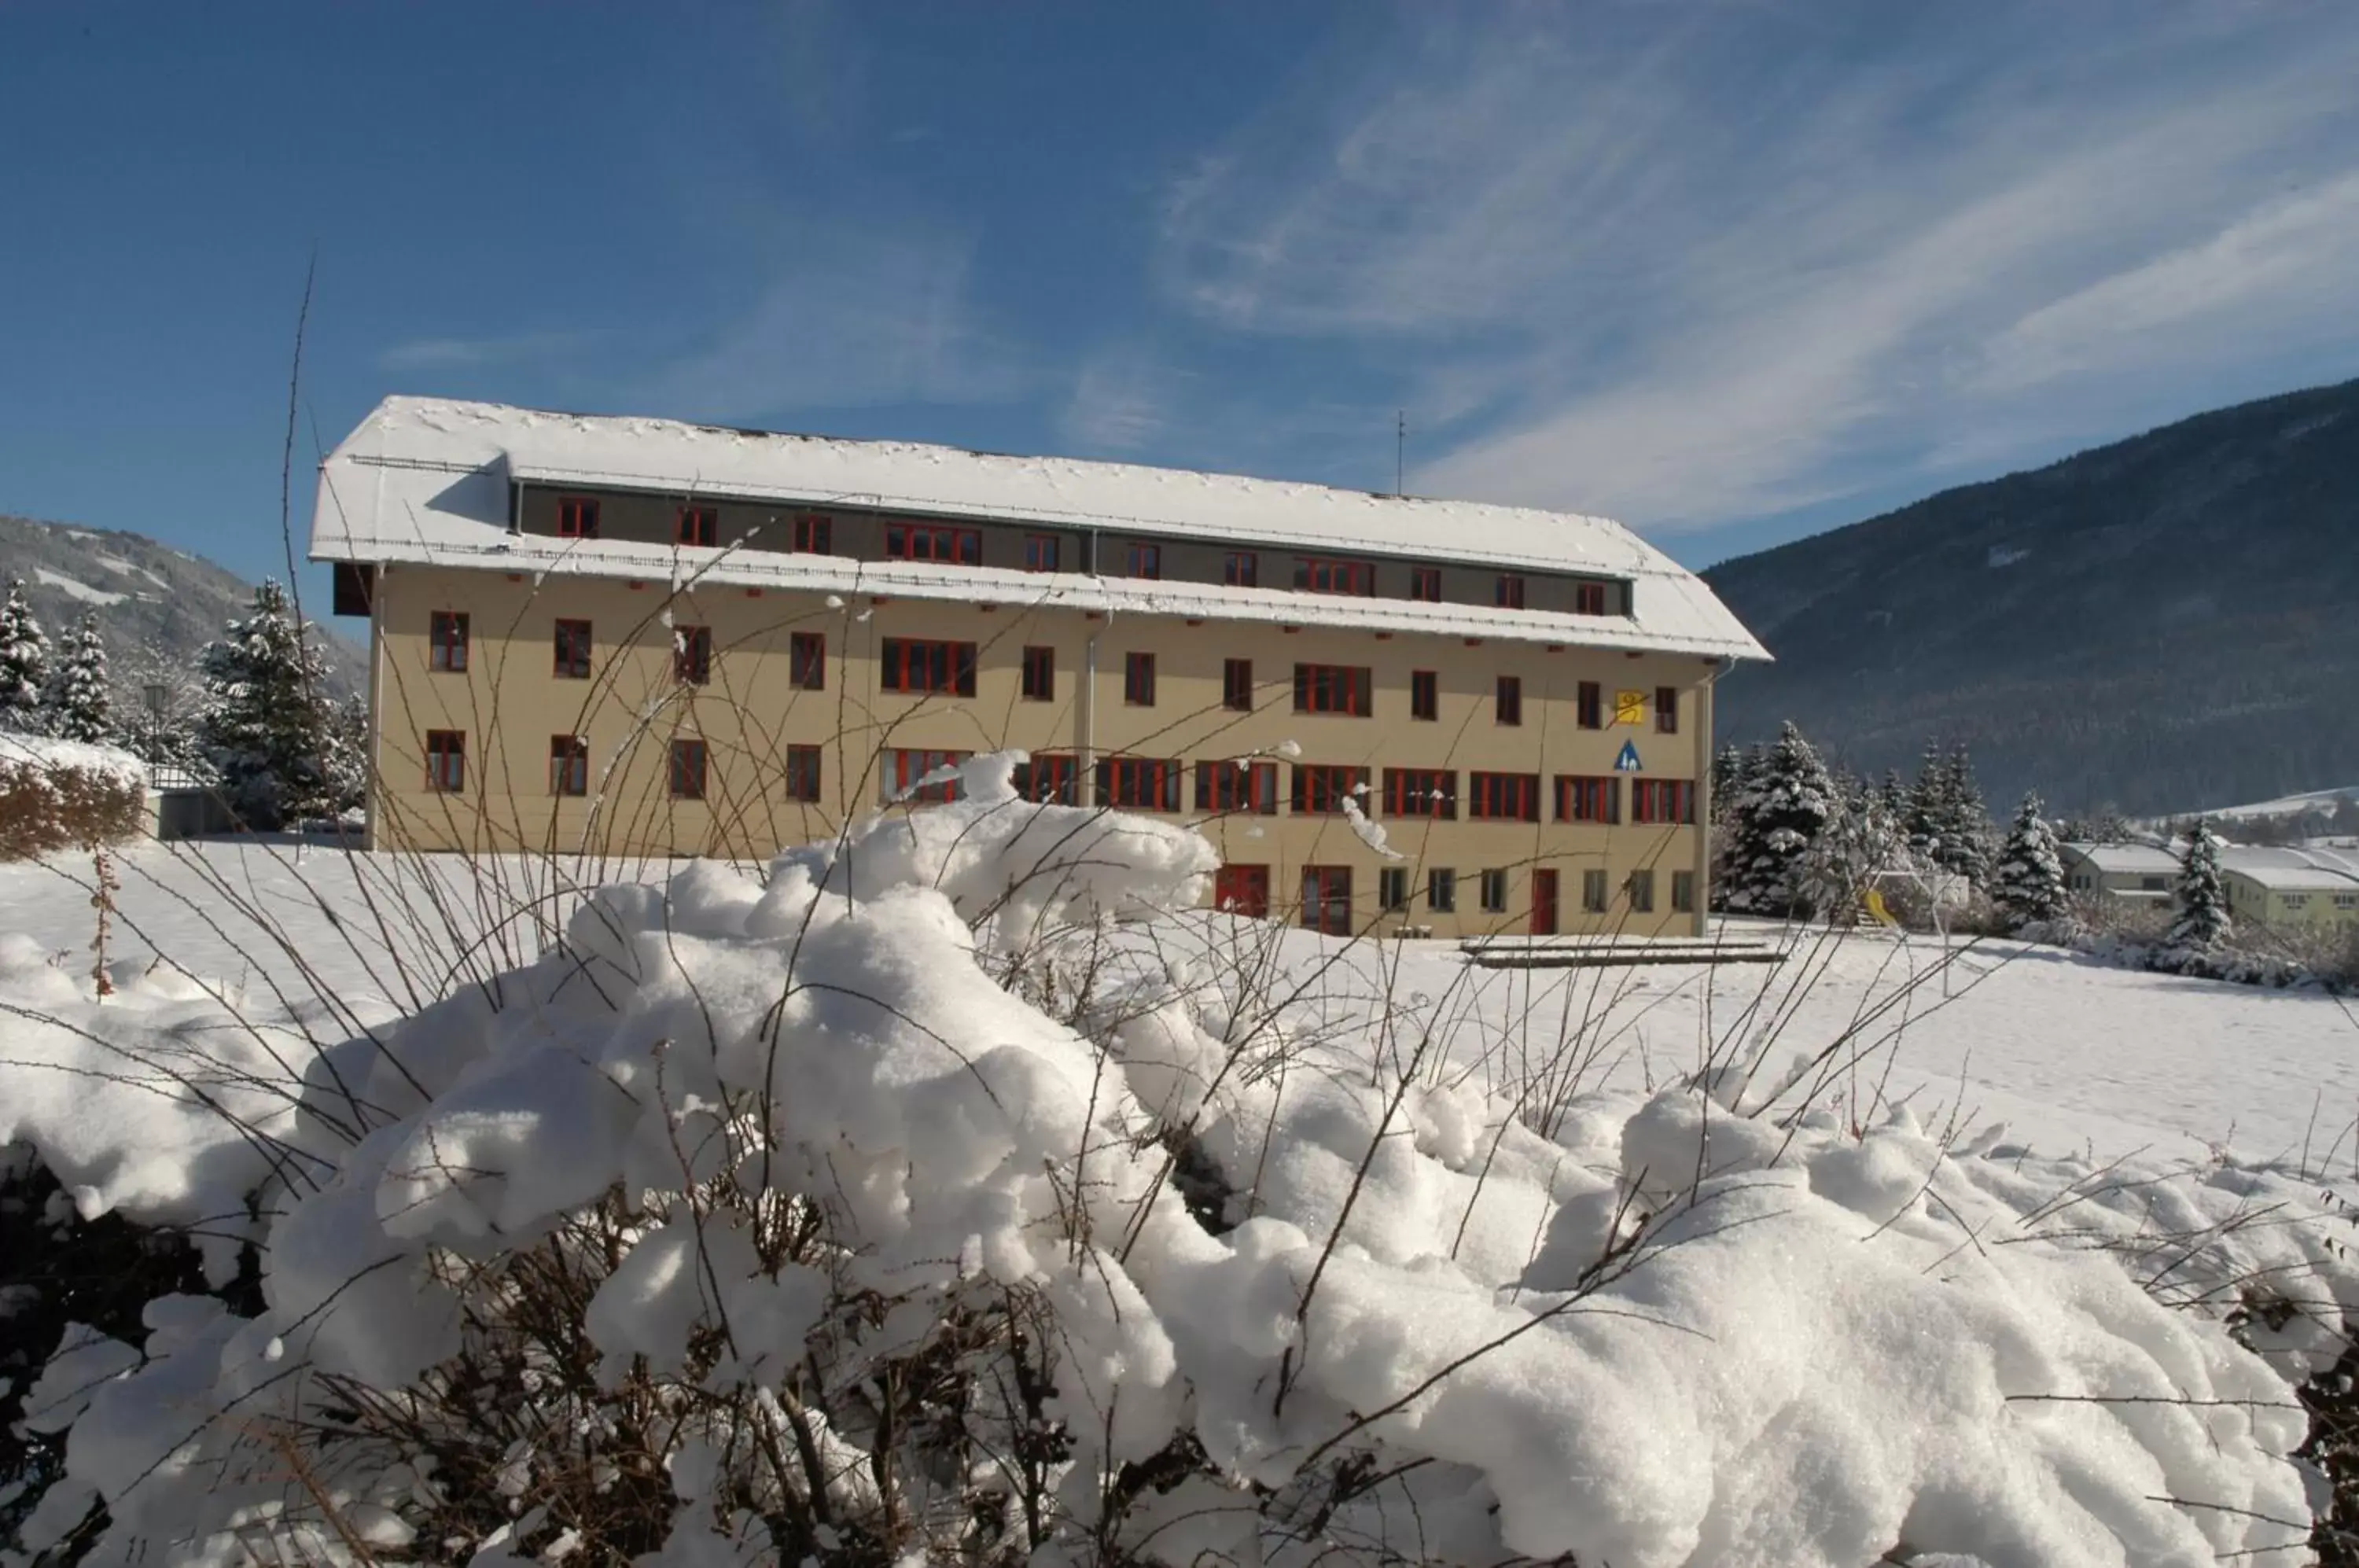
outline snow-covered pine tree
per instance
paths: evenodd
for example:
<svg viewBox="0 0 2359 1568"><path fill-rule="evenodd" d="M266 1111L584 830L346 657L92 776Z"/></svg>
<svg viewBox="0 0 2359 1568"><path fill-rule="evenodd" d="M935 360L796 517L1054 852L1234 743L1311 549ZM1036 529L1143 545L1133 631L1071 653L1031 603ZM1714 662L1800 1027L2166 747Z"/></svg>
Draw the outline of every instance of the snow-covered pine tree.
<svg viewBox="0 0 2359 1568"><path fill-rule="evenodd" d="M2231 933L2232 922L2218 858L2219 840L2200 818L2190 832L2189 846L2182 862L2177 887L2178 912L2167 936L2169 945L2178 948L2206 950L2215 947Z"/></svg>
<svg viewBox="0 0 2359 1568"><path fill-rule="evenodd" d="M2037 793L2026 793L1992 870L1991 895L2017 930L2031 923L2055 920L2066 911L2070 897L2054 833L2042 816Z"/></svg>
<svg viewBox="0 0 2359 1568"><path fill-rule="evenodd" d="M360 697L353 693L335 712L331 728L332 744L328 760L328 776L333 811L339 814L364 806L366 799L368 757L366 709Z"/></svg>
<svg viewBox="0 0 2359 1568"><path fill-rule="evenodd" d="M1846 920L1855 917L1879 874L1895 868L1906 860L1905 838L1881 790L1862 779L1844 779L1837 786L1839 809L1808 851L1800 874L1800 893L1815 913Z"/></svg>
<svg viewBox="0 0 2359 1568"><path fill-rule="evenodd" d="M1745 765L1744 753L1732 742L1728 742L1716 754L1712 766L1710 815L1713 824L1723 821L1741 785Z"/></svg>
<svg viewBox="0 0 2359 1568"><path fill-rule="evenodd" d="M1940 799L1944 811L1938 863L1979 887L1986 884L1990 867L1992 826L1984 799L1975 779L1967 749L1962 744L1954 746L1941 766L1944 779Z"/></svg>
<svg viewBox="0 0 2359 1568"><path fill-rule="evenodd" d="M336 803L331 770L334 711L325 692L325 663L293 614L284 589L273 579L257 587L247 616L229 623L224 637L207 645L200 659L206 681L206 703L198 725L200 748L221 779L224 797L248 827L267 830L335 811Z"/></svg>
<svg viewBox="0 0 2359 1568"><path fill-rule="evenodd" d="M11 579L5 602L0 602L0 728L36 731L43 727L43 704L49 666L49 647L47 636L25 598L22 580Z"/></svg>
<svg viewBox="0 0 2359 1568"><path fill-rule="evenodd" d="M1878 790L1881 805L1886 817L1897 832L1906 837L1908 821L1908 789L1897 768L1886 770Z"/></svg>
<svg viewBox="0 0 2359 1568"><path fill-rule="evenodd" d="M1789 720L1742 788L1731 849L1729 907L1754 913L1783 917L1812 912L1802 885L1808 855L1840 809L1834 780L1799 729Z"/></svg>
<svg viewBox="0 0 2359 1568"><path fill-rule="evenodd" d="M50 732L62 738L93 745L105 744L113 740L113 693L103 640L94 611L86 611L78 628L65 642L65 655L48 694Z"/></svg>
<svg viewBox="0 0 2359 1568"><path fill-rule="evenodd" d="M1908 789L1902 823L1910 848L1921 859L1930 864L1950 814L1946 798L1949 778L1939 746L1929 742L1914 780Z"/></svg>

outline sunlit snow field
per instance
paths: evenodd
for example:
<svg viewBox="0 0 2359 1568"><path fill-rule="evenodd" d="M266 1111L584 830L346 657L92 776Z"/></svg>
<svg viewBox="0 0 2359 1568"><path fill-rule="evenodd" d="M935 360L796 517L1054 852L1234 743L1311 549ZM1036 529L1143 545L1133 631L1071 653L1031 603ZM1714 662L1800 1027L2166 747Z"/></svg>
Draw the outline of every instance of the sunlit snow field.
<svg viewBox="0 0 2359 1568"><path fill-rule="evenodd" d="M1275 944L1306 1022L1350 1026L1397 1007L1386 1048L1404 1058L1430 1033L1426 1068L1513 1093L1571 1036L1586 1066L1579 1086L1635 1088L1696 1069L1710 1042L1776 1029L1772 1062L1854 1031L1846 1053L1863 1057L1839 1094L1909 1100L1928 1127L1972 1132L2005 1121L2012 1139L2059 1154L2200 1156L2224 1145L2245 1160L2352 1176L2359 1156L2359 1008L2348 1000L2127 972L2055 949L1953 938L1947 974L1934 939L1864 931L1833 936L1731 921L1731 935L1790 942L1786 964L1498 970L1469 967L1453 942L1344 942L1205 915L1131 930L1125 939L1172 954L1233 958L1241 946ZM534 952L534 931L513 909L560 907L569 881L662 880L672 862L552 868L519 861L353 855L314 841L224 840L139 848L117 859L119 918L107 953L115 964L161 953L183 970L228 982L405 1001L436 993L452 974L491 974ZM71 969L87 971L93 928L84 859L0 867L0 931L32 935ZM265 909L291 940L284 948L234 906Z"/></svg>

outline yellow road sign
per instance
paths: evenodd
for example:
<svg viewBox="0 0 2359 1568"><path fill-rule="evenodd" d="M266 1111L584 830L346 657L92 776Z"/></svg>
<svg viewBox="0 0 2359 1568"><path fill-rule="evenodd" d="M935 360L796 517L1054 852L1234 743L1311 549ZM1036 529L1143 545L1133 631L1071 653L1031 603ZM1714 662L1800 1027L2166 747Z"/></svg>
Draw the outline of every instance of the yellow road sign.
<svg viewBox="0 0 2359 1568"><path fill-rule="evenodd" d="M1642 691L1616 691L1614 702L1614 724L1619 725L1639 726L1644 724L1647 716L1647 694Z"/></svg>

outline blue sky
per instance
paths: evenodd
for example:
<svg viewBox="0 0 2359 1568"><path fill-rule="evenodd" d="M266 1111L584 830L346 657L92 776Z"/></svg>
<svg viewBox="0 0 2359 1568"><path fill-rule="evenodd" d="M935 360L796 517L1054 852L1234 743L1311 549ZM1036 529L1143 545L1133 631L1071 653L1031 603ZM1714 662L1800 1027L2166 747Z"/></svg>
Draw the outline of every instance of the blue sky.
<svg viewBox="0 0 2359 1568"><path fill-rule="evenodd" d="M407 391L1390 485L1396 408L1408 410L1409 488L1611 514L1699 565L2226 402L2359 374L2359 14L2340 0L1935 5L1608 0L1571 5L5 5L0 22L0 509L150 533L252 575L275 568L289 340L307 262L319 260L297 438L297 518L308 517L310 464L384 394Z"/></svg>

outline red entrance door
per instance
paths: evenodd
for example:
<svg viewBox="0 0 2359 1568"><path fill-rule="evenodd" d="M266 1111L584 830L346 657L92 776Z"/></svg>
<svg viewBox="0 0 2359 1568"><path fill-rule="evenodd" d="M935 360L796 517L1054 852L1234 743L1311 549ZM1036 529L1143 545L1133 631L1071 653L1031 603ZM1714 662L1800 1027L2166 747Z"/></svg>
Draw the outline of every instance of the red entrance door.
<svg viewBox="0 0 2359 1568"><path fill-rule="evenodd" d="M1349 866L1304 866L1302 870L1302 927L1332 935L1349 935L1351 928L1352 898L1352 875Z"/></svg>
<svg viewBox="0 0 2359 1568"><path fill-rule="evenodd" d="M1532 875L1532 900L1530 932L1535 935L1553 935L1559 931L1559 873L1552 869L1536 869Z"/></svg>
<svg viewBox="0 0 2359 1568"><path fill-rule="evenodd" d="M1214 908L1221 911L1255 919L1266 918L1269 898L1269 870L1266 865L1224 865L1216 871L1214 892Z"/></svg>

